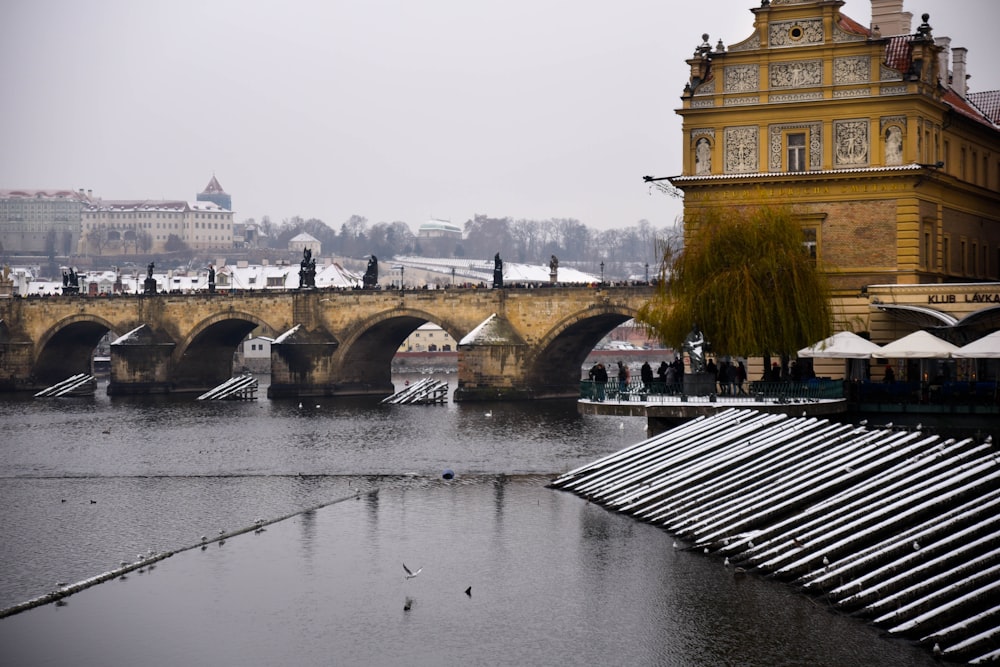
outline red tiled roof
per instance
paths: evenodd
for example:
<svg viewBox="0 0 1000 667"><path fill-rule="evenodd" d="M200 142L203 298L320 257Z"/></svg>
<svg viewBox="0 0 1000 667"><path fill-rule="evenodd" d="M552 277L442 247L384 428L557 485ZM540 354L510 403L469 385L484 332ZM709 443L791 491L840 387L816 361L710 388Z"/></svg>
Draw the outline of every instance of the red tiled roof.
<svg viewBox="0 0 1000 667"><path fill-rule="evenodd" d="M845 15L840 14L837 26L843 31L847 33L861 35L868 37L871 37L871 31L867 28Z"/></svg>
<svg viewBox="0 0 1000 667"><path fill-rule="evenodd" d="M991 91L984 91L973 93L969 93L967 97L970 102L988 118L994 123L1000 125L1000 90L995 90Z"/></svg>
<svg viewBox="0 0 1000 667"><path fill-rule="evenodd" d="M33 189L0 189L0 198L9 199L21 198L44 199L77 199L84 202L87 199L85 195L73 190L57 189L59 190Z"/></svg>
<svg viewBox="0 0 1000 667"><path fill-rule="evenodd" d="M990 127L997 130L997 124L981 112L975 105L971 104L960 96L953 90L949 88L942 97L942 101L951 106L954 110L960 114Z"/></svg>
<svg viewBox="0 0 1000 667"><path fill-rule="evenodd" d="M220 193L225 194L224 190L217 180L214 174L202 194L213 194Z"/></svg>
<svg viewBox="0 0 1000 667"><path fill-rule="evenodd" d="M184 211L188 209L188 203L184 201L168 200L98 200L90 204L90 210L95 211L101 210L106 211Z"/></svg>
<svg viewBox="0 0 1000 667"><path fill-rule="evenodd" d="M911 66L912 52L912 47L911 42L912 36L908 35L892 36L886 45L884 62L886 66L904 73L908 72Z"/></svg>

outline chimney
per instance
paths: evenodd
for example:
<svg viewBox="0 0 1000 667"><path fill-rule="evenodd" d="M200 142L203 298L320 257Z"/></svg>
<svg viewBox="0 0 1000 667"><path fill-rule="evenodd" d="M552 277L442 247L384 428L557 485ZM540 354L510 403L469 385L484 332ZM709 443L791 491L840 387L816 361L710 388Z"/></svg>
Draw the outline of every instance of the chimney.
<svg viewBox="0 0 1000 667"><path fill-rule="evenodd" d="M952 79L952 89L965 100L968 91L967 80L966 67L967 49L963 47L956 47L952 49L953 70Z"/></svg>
<svg viewBox="0 0 1000 667"><path fill-rule="evenodd" d="M936 46L941 47L938 57L939 63L939 72L938 77L941 84L947 87L949 83L950 67L949 61L950 51L950 45L951 39L948 37L938 37L934 40Z"/></svg>
<svg viewBox="0 0 1000 667"><path fill-rule="evenodd" d="M881 35L886 36L909 34L912 18L912 14L908 12L903 12L903 0L871 0L872 12L871 26L874 31L876 25Z"/></svg>

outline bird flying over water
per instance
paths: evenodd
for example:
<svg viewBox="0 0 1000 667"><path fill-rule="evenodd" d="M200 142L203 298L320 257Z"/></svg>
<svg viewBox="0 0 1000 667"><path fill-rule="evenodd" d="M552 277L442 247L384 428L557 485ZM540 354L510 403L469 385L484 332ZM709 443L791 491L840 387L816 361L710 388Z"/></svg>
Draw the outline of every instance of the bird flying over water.
<svg viewBox="0 0 1000 667"><path fill-rule="evenodd" d="M406 573L406 579L414 578L421 573L422 568L417 569L415 572L410 570L404 562L403 567Z"/></svg>

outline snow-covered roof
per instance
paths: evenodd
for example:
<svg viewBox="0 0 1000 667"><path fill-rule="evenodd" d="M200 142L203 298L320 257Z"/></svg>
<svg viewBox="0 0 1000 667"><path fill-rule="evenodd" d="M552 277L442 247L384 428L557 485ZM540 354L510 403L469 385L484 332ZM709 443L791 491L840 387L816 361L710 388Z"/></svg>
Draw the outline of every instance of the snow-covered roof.
<svg viewBox="0 0 1000 667"><path fill-rule="evenodd" d="M218 274L229 275L231 284L218 286L219 289L291 289L297 289L299 285L299 265L260 265L232 266L228 265L218 270ZM362 281L360 276L344 268L335 261L317 267L315 282L316 288L352 288L361 285Z"/></svg>
<svg viewBox="0 0 1000 667"><path fill-rule="evenodd" d="M493 280L494 260L465 259L459 258L437 258L414 256L403 256L393 258L392 262L405 267L441 273L450 277L453 270L456 279L488 283ZM547 264L527 264L503 261L503 275L505 283L548 283L550 270ZM598 277L562 264L558 267L557 282L561 284L589 284L599 282Z"/></svg>
<svg viewBox="0 0 1000 667"><path fill-rule="evenodd" d="M423 231L445 231L445 232L461 234L463 230L461 226L455 224L445 220L432 219L420 225L418 232Z"/></svg>

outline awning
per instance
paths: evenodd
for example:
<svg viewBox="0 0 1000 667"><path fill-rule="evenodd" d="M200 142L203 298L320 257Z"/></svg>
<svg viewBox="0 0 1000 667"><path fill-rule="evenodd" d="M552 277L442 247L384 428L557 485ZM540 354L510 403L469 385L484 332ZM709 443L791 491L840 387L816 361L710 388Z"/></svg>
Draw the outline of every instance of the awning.
<svg viewBox="0 0 1000 667"><path fill-rule="evenodd" d="M838 333L808 347L799 350L797 354L800 357L859 359L866 359L871 358L872 354L882 348L880 346L852 332L843 331Z"/></svg>
<svg viewBox="0 0 1000 667"><path fill-rule="evenodd" d="M989 359L1000 358L1000 331L996 331L979 339L971 342L951 354L956 358L966 358Z"/></svg>
<svg viewBox="0 0 1000 667"><path fill-rule="evenodd" d="M959 348L951 343L924 331L917 331L884 346L879 350L871 355L875 358L950 358Z"/></svg>

